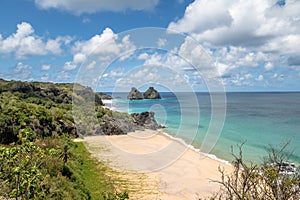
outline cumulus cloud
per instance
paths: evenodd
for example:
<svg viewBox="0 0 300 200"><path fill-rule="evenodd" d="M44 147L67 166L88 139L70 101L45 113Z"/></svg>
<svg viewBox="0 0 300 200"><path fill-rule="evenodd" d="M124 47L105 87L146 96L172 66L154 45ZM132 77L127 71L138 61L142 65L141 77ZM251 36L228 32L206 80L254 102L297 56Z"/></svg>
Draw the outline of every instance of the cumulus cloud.
<svg viewBox="0 0 300 200"><path fill-rule="evenodd" d="M167 44L167 40L165 39L159 38L157 42L158 47L163 47Z"/></svg>
<svg viewBox="0 0 300 200"><path fill-rule="evenodd" d="M48 81L49 79L49 74L45 74L41 76L40 80L43 81Z"/></svg>
<svg viewBox="0 0 300 200"><path fill-rule="evenodd" d="M19 62L14 68L14 78L18 79L25 80L31 79L32 71L31 73L32 67L29 65L25 64L21 62Z"/></svg>
<svg viewBox="0 0 300 200"><path fill-rule="evenodd" d="M255 0L251 1L237 0L228 1L222 0L194 0L186 9L183 17L169 24L168 28L174 30L191 34L196 39L205 46L206 49L217 63L217 67L222 77L229 78L232 84L241 85L241 76L237 78L234 76L238 71L246 74L257 68L264 67L266 71L276 70L281 67L295 66L299 65L300 49L300 1L290 0L286 0L284 4L280 4L275 0ZM259 81L266 80L267 76L262 75L255 78ZM193 52L190 48L188 51Z"/></svg>
<svg viewBox="0 0 300 200"><path fill-rule="evenodd" d="M126 10L150 10L152 9L158 4L159 0L142 0L144 1L138 0L71 0L35 0L36 5L40 8L43 9L48 9L52 8L62 10L68 11L68 12L76 14L87 13L94 13L98 11L111 11L118 12Z"/></svg>
<svg viewBox="0 0 300 200"><path fill-rule="evenodd" d="M258 81L263 81L264 80L264 76L263 75L259 75L256 79Z"/></svg>
<svg viewBox="0 0 300 200"><path fill-rule="evenodd" d="M273 69L274 67L274 65L270 62L265 63L265 66L264 66L267 72L268 71L269 71Z"/></svg>
<svg viewBox="0 0 300 200"><path fill-rule="evenodd" d="M41 68L41 70L46 71L51 69L51 66L49 65L42 65Z"/></svg>
<svg viewBox="0 0 300 200"><path fill-rule="evenodd" d="M230 26L231 22L232 22L232 18L228 10L223 8L229 7L231 5L230 1L226 1L214 0L213 1L203 0L199 1L199 0L192 3L186 8L184 17L176 22L171 22L169 26L169 30L170 29L178 30L182 32L198 32L196 33L202 32L208 29L218 28L216 27Z"/></svg>
<svg viewBox="0 0 300 200"><path fill-rule="evenodd" d="M145 60L150 57L149 56L147 53L146 53L142 53L138 55L137 59L141 60Z"/></svg>
<svg viewBox="0 0 300 200"><path fill-rule="evenodd" d="M117 56L121 56L125 52L133 50L135 48L134 44L130 40L130 36L126 34L123 38L119 38L118 35L113 32L110 28L105 28L103 32L92 37L88 40L82 41L77 41L71 49L73 56L73 60L65 63L65 70L73 70L79 65L85 62L89 56L97 55L99 62L104 62L109 60ZM87 66L87 69L92 69L95 67ZM97 64L95 63L92 65L94 66Z"/></svg>
<svg viewBox="0 0 300 200"><path fill-rule="evenodd" d="M67 71L73 70L77 67L76 64L72 63L74 62L67 61L69 62L65 62L63 69Z"/></svg>
<svg viewBox="0 0 300 200"><path fill-rule="evenodd" d="M288 43L299 39L300 28L299 27L300 13L295 11L300 9L300 1L286 1L286 3L283 7L276 4L276 1L272 0L261 1L259 0L248 1L236 0L231 1L217 0L208 1L206 0L197 0L186 8L183 18L169 24L169 28L183 32L187 32L192 34L198 39L202 41L208 41L214 44L219 45L250 46L260 46L270 42L270 39L275 41L273 46L279 48L275 45L284 41Z"/></svg>
<svg viewBox="0 0 300 200"><path fill-rule="evenodd" d="M55 39L43 40L42 37L35 35L33 27L28 22L23 22L17 25L17 31L6 38L4 38L0 34L0 52L6 54L13 54L18 59L23 59L27 57L27 56L36 55L59 54L62 52L61 46L63 43L67 43L70 39L69 37L59 37Z"/></svg>
<svg viewBox="0 0 300 200"><path fill-rule="evenodd" d="M135 68L124 74L118 79L116 81L115 89L118 91L128 91L132 87L136 87L138 88L146 86L155 84L163 86L170 89L172 91L181 91L179 90L187 91L191 91L191 85L185 78L185 76L167 67L162 68L161 66L153 65L144 65L143 67Z"/></svg>
<svg viewBox="0 0 300 200"><path fill-rule="evenodd" d="M89 63L86 68L89 69L87 70L94 69L96 66L96 61L93 61Z"/></svg>

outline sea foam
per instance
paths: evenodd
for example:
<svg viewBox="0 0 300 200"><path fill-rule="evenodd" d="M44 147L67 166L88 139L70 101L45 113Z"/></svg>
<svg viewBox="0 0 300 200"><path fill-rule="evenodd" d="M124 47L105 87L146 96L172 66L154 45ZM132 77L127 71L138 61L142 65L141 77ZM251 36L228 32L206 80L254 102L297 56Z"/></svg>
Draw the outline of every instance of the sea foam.
<svg viewBox="0 0 300 200"><path fill-rule="evenodd" d="M195 152L196 152L203 156L208 157L211 159L215 160L221 163L225 164L229 166L233 166L232 165L229 161L219 158L215 155L213 154L205 153L201 152L201 150L197 148L190 144L187 144L182 138L178 138L171 135L163 131L162 130L162 134L168 138L177 142L181 143L181 144Z"/></svg>

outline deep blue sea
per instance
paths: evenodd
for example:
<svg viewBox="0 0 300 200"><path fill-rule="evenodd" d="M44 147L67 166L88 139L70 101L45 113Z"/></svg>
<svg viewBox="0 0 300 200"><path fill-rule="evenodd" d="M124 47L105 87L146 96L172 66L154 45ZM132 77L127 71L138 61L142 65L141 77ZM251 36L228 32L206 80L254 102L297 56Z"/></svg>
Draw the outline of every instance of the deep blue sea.
<svg viewBox="0 0 300 200"><path fill-rule="evenodd" d="M191 144L202 151L215 155L219 158L230 161L233 159L231 152L231 146L237 153L237 145L244 143L243 147L244 157L247 161L261 162L267 154L266 149L271 145L275 148L280 149L284 144L289 143L287 150L291 152L290 160L300 164L300 93L292 92L262 92L226 93L226 103L215 101L213 105L211 103L211 97L209 93L169 93L161 93L162 99L156 100L140 100L130 101L126 99L126 93L112 94L114 98L111 106L116 110L131 113L136 112L151 111L155 111L155 117L158 122L167 126L165 131L171 135L183 139L187 144ZM226 118L222 125L222 115ZM192 101L196 98L197 101Z"/></svg>

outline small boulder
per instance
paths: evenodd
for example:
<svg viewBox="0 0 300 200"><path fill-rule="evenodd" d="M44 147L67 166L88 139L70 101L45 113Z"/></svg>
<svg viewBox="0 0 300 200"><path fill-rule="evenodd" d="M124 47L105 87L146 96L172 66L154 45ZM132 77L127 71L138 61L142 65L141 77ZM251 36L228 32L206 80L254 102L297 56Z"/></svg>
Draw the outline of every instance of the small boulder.
<svg viewBox="0 0 300 200"><path fill-rule="evenodd" d="M131 100L135 100L144 99L144 97L142 93L134 87L133 86L130 92L127 97L127 99Z"/></svg>
<svg viewBox="0 0 300 200"><path fill-rule="evenodd" d="M143 95L145 99L161 99L161 97L157 90L154 89L154 87L149 87L145 93Z"/></svg>

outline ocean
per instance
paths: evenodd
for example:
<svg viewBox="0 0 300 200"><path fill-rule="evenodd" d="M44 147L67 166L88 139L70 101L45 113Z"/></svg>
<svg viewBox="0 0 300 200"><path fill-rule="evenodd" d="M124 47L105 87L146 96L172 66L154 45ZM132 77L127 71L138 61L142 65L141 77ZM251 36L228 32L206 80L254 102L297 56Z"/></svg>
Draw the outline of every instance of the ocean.
<svg viewBox="0 0 300 200"><path fill-rule="evenodd" d="M126 99L127 93L111 93L114 98L110 105L114 110L131 113L136 112L151 111L155 111L155 117L158 123L166 125L165 132L174 137L180 138L188 144L201 151L210 154L227 161L233 161L231 149L238 154L238 149L237 145L243 144L243 155L246 162L261 163L265 156L267 156L267 149L271 146L278 150L284 145L289 143L286 150L289 152L289 158L291 162L300 163L300 93L294 92L238 92L226 93L226 103L215 101L213 105L211 103L211 98L209 93L181 93L161 92L162 99L154 100L138 100L130 101ZM223 116L225 121L220 120ZM193 101L194 97L197 101Z"/></svg>

